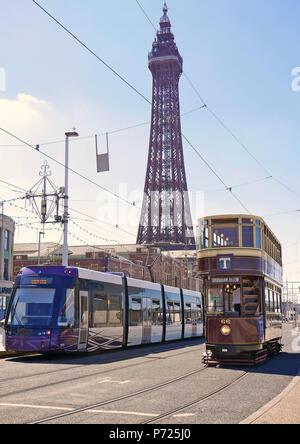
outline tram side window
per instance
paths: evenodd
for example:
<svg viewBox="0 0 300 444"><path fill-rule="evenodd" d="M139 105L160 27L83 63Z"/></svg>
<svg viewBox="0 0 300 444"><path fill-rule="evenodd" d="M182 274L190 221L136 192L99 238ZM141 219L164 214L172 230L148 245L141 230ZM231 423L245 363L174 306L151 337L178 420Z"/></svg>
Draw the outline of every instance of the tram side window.
<svg viewBox="0 0 300 444"><path fill-rule="evenodd" d="M261 230L259 226L257 226L256 229L256 248L261 249L262 245L261 244Z"/></svg>
<svg viewBox="0 0 300 444"><path fill-rule="evenodd" d="M272 311L274 312L276 311L275 307L276 309L275 304L275 294L273 290L272 293Z"/></svg>
<svg viewBox="0 0 300 444"><path fill-rule="evenodd" d="M281 313L281 301L280 296L277 292L276 295L276 311L277 313Z"/></svg>
<svg viewBox="0 0 300 444"><path fill-rule="evenodd" d="M173 304L172 302L168 302L167 304L167 308L166 319L167 324L171 324L174 323L173 308Z"/></svg>
<svg viewBox="0 0 300 444"><path fill-rule="evenodd" d="M202 322L203 320L203 316L202 305L200 304L198 305L197 306L197 322Z"/></svg>
<svg viewBox="0 0 300 444"><path fill-rule="evenodd" d="M192 305L190 303L186 303L185 306L185 324L191 324L192 322L193 314L192 309Z"/></svg>
<svg viewBox="0 0 300 444"><path fill-rule="evenodd" d="M121 297L120 295L110 294L109 297L109 323L112 324L119 324L122 322L121 309Z"/></svg>
<svg viewBox="0 0 300 444"><path fill-rule="evenodd" d="M93 296L93 327L97 328L107 324L108 320L108 311L107 296L104 294L99 294L95 293Z"/></svg>
<svg viewBox="0 0 300 444"><path fill-rule="evenodd" d="M266 312L270 311L270 304L269 293L269 289L266 288L265 291L265 308Z"/></svg>
<svg viewBox="0 0 300 444"><path fill-rule="evenodd" d="M160 301L158 300L153 300L152 303L152 319L153 325L161 325L163 321L163 316L161 308Z"/></svg>
<svg viewBox="0 0 300 444"><path fill-rule="evenodd" d="M209 230L208 226L202 226L201 231L201 249L204 249L209 248Z"/></svg>
<svg viewBox="0 0 300 444"><path fill-rule="evenodd" d="M282 296L283 295L279 294L279 308L281 314L282 312Z"/></svg>
<svg viewBox="0 0 300 444"><path fill-rule="evenodd" d="M174 302L169 301L167 305L167 324L173 324L180 323L181 321L182 316L181 315L181 310L180 303Z"/></svg>
<svg viewBox="0 0 300 444"><path fill-rule="evenodd" d="M268 292L269 296L268 295L269 301L269 311L271 312L273 311L272 302L272 292L269 288Z"/></svg>
<svg viewBox="0 0 300 444"><path fill-rule="evenodd" d="M142 311L141 298L138 298L132 297L130 302L129 321L129 325L132 326L137 326L142 325L143 320Z"/></svg>

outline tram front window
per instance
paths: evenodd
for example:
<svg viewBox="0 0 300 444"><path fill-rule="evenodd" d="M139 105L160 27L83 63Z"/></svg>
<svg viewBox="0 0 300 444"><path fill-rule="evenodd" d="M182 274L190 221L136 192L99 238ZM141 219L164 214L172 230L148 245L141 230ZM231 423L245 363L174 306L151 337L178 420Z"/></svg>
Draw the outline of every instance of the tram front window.
<svg viewBox="0 0 300 444"><path fill-rule="evenodd" d="M236 284L220 284L218 285L212 285L208 288L207 297L207 313L214 314L222 314L232 316L241 316L241 290L240 285Z"/></svg>
<svg viewBox="0 0 300 444"><path fill-rule="evenodd" d="M74 306L75 302L75 293L74 295L75 290L73 289L66 289L66 294L61 307L58 318L58 326L61 327L73 327L75 324L75 310Z"/></svg>
<svg viewBox="0 0 300 444"><path fill-rule="evenodd" d="M16 292L10 311L9 322L10 325L14 326L29 327L27 326L33 327L37 326L42 327L48 327L51 323L52 318L55 289L45 288L19 288Z"/></svg>
<svg viewBox="0 0 300 444"><path fill-rule="evenodd" d="M236 316L240 316L241 314L241 289L239 285L226 285L225 288L225 314L235 315Z"/></svg>
<svg viewBox="0 0 300 444"><path fill-rule="evenodd" d="M211 286L208 290L207 313L223 313L224 307L223 286L224 285L214 285L216 286Z"/></svg>

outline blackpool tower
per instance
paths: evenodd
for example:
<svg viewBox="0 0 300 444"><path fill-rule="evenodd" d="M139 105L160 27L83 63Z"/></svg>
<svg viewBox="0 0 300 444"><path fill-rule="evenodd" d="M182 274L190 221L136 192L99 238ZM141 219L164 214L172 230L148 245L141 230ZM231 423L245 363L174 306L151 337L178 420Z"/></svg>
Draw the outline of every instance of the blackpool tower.
<svg viewBox="0 0 300 444"><path fill-rule="evenodd" d="M186 248L195 249L195 240L190 207L184 161L181 127L179 95L179 81L183 71L183 60L177 48L171 28L167 6L165 2L159 28L149 56L149 68L153 77L152 115L148 161L141 218L138 233L137 243L158 246L168 249Z"/></svg>

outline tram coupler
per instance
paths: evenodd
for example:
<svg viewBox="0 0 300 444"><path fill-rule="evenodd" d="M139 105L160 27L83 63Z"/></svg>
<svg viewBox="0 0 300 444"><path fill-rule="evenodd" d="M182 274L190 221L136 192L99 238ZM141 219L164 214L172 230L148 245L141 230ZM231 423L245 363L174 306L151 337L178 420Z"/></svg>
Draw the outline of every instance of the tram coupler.
<svg viewBox="0 0 300 444"><path fill-rule="evenodd" d="M206 351L202 356L202 363L206 365L206 366L213 365L218 365L220 364L219 360L215 357L211 351Z"/></svg>

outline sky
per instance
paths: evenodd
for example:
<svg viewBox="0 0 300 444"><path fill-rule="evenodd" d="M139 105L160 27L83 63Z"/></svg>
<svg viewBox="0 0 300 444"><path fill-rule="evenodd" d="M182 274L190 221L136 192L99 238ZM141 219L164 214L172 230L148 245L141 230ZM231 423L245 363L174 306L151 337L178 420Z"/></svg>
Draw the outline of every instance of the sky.
<svg viewBox="0 0 300 444"><path fill-rule="evenodd" d="M251 213L264 217L283 245L285 278L300 281L299 254L300 228L299 145L300 91L293 87L298 78L291 74L300 64L299 49L300 43L299 26L300 2L294 0L168 0L169 14L177 45L184 59L184 70L211 111L202 109L182 117L183 132L226 184L233 187L234 192ZM43 152L64 163L64 133L75 127L81 138L72 140L70 147L70 167L91 180L132 202L136 202L136 207L118 201L110 194L74 174L70 175L70 204L73 209L98 219L98 223L71 211L70 244L91 243L134 243L139 220L142 191L144 187L149 141L149 125L145 124L136 128L110 135L109 142L111 169L109 173L96 174L94 135L149 122L151 109L149 105L106 67L68 35L30 0L12 0L3 4L0 19L1 54L0 63L0 126L34 146L39 144ZM147 64L147 57L155 36L154 30L135 0L115 0L111 2L100 0L40 0L40 4L58 19L100 57L151 101L152 79ZM189 189L192 193L193 222L206 215L246 212L241 204L233 197L188 144L184 142L185 163ZM28 190L39 180L39 171L46 157L0 131L0 179L15 186L0 183L0 201L23 196L16 187ZM35 242L40 228L29 211L24 211L25 202L20 200L11 205L5 204L5 213L12 216L21 225L31 222L31 227L17 227L16 242ZM181 113L197 110L203 103L183 75L180 82ZM139 0L151 20L157 27L162 13L163 0ZM48 159L52 172L51 180L60 188L64 183L63 167ZM50 229L43 240L59 242L62 233ZM105 152L105 136L99 138L100 151Z"/></svg>

